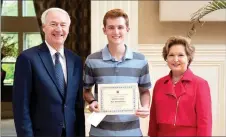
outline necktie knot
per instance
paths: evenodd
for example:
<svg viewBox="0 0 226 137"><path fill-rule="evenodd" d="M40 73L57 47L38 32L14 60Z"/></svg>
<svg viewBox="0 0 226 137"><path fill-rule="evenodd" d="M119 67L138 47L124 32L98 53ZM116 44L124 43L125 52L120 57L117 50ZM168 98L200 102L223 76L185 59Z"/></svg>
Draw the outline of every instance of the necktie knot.
<svg viewBox="0 0 226 137"><path fill-rule="evenodd" d="M58 52L56 52L55 55L55 63L58 64L59 62L60 53Z"/></svg>

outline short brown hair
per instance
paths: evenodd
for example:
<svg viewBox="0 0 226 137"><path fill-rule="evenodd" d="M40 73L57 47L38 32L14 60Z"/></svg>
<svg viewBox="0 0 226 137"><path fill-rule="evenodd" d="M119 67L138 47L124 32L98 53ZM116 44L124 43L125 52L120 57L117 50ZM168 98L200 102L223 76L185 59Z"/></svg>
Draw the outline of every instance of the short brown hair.
<svg viewBox="0 0 226 137"><path fill-rule="evenodd" d="M126 22L126 26L129 27L129 19L127 14L121 9L114 9L110 10L106 13L104 17L103 22L104 28L106 26L106 22L108 18L112 18L123 17L124 18Z"/></svg>
<svg viewBox="0 0 226 137"><path fill-rule="evenodd" d="M186 55L187 55L188 59L188 67L192 61L194 57L195 48L192 45L191 47L190 40L188 38L181 36L173 36L169 38L166 42L164 47L163 48L162 55L165 61L167 60L167 57L169 53L169 51L172 46L180 44L184 46Z"/></svg>

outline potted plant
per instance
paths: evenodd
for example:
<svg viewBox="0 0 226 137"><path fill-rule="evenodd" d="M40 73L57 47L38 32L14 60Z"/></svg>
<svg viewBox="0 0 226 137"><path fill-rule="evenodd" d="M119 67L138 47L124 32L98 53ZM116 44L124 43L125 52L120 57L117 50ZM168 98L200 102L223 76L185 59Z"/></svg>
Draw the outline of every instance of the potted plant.
<svg viewBox="0 0 226 137"><path fill-rule="evenodd" d="M221 10L222 9L226 10L226 0L214 0L210 2L209 3L198 10L192 14L191 19L191 24L192 24L190 29L187 34L187 37L191 38L196 32L196 26L198 25L202 26L205 22L200 21L200 19L201 19L208 14L217 10Z"/></svg>
<svg viewBox="0 0 226 137"><path fill-rule="evenodd" d="M3 58L12 57L16 57L18 53L18 51L16 47L17 43L17 42L14 41L14 37L9 35L1 35L1 61ZM3 85L3 82L6 76L6 71L2 69L2 64L1 66L1 85Z"/></svg>

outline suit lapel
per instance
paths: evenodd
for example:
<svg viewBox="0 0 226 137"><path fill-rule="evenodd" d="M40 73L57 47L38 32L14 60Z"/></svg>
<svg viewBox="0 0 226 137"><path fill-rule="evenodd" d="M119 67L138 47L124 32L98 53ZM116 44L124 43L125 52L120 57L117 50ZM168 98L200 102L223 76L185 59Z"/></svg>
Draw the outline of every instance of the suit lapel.
<svg viewBox="0 0 226 137"><path fill-rule="evenodd" d="M61 91L60 93L60 89L56 81L54 66L51 55L50 56L50 52L46 44L44 42L41 46L40 44L40 48L39 53L38 53L48 73L53 81L53 82L56 86L58 89L58 91L61 95L63 98Z"/></svg>
<svg viewBox="0 0 226 137"><path fill-rule="evenodd" d="M171 95L175 97L176 97L173 87L173 85L169 80L167 83L163 83L165 84L164 88L165 94Z"/></svg>
<svg viewBox="0 0 226 137"><path fill-rule="evenodd" d="M71 87L70 89L73 80L72 81L74 66L74 61L70 55L70 54L67 50L66 48L64 51L66 59L67 74L67 86L66 91L67 89L66 94L66 99L69 94L70 92Z"/></svg>
<svg viewBox="0 0 226 137"><path fill-rule="evenodd" d="M185 91L186 85L186 83L183 84L182 82L179 83L180 85L179 84L181 91L178 96L179 97L185 94L186 94L186 89Z"/></svg>

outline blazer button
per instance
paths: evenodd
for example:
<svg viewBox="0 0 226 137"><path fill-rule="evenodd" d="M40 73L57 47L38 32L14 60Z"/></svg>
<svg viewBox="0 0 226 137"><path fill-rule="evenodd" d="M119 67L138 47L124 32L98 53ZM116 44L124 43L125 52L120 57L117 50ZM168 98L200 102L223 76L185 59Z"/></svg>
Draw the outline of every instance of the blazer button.
<svg viewBox="0 0 226 137"><path fill-rule="evenodd" d="M64 105L65 108L68 106Z"/></svg>
<svg viewBox="0 0 226 137"><path fill-rule="evenodd" d="M61 122L58 124L61 126L63 126L63 123Z"/></svg>

